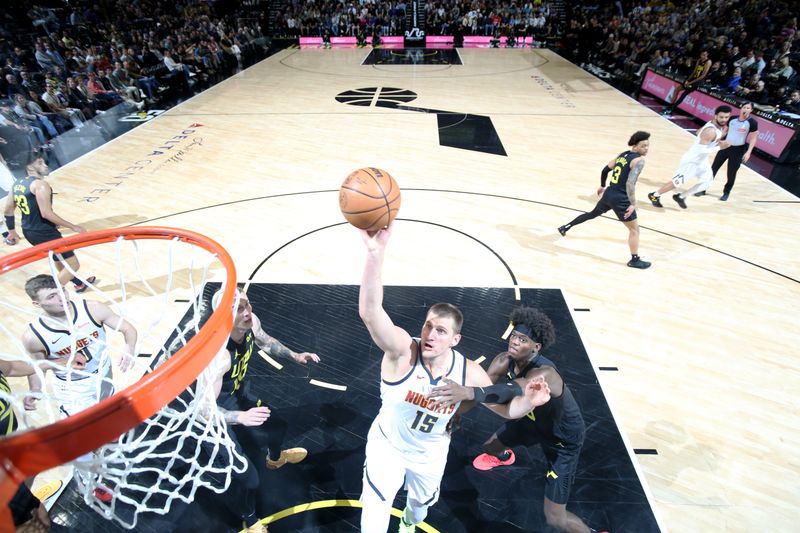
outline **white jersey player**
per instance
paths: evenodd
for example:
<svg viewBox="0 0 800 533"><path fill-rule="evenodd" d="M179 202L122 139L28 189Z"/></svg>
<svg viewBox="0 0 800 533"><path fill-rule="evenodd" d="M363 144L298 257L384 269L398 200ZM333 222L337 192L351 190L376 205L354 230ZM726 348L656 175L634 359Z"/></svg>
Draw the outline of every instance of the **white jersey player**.
<svg viewBox="0 0 800 533"><path fill-rule="evenodd" d="M71 301L65 286L60 291L51 275L38 275L28 280L25 289L34 306L40 308L43 314L29 324L22 338L23 345L33 359L62 360L66 358L72 361L71 368L56 370L53 391L61 411L68 417L114 393L111 371L111 350L106 339L106 326L123 333L126 347L121 351L119 366L124 372L133 365L137 332L131 324L117 315L106 305L97 301L85 300ZM28 378L31 392L40 392L42 385L39 376L33 375ZM36 408L36 396L25 396L25 408L31 410Z"/></svg>
<svg viewBox="0 0 800 533"><path fill-rule="evenodd" d="M447 427L459 404L443 407L430 399L429 392L438 384L451 381L473 387L492 387L492 381L481 366L453 350L459 341L463 317L458 307L445 303L435 304L428 311L419 339L412 338L408 332L394 325L383 307L383 287L381 277L384 252L392 231L392 226L371 234L364 230L360 232L368 250L359 295L359 313L373 340L384 353L381 366L381 408L368 433L361 500L363 507L361 522L361 533L385 533L388 527L392 503L405 478L408 496L400 527L400 531L409 532L426 517L428 508L437 501L450 441ZM549 400L549 389L543 380L532 380L526 385L523 395L505 399L506 405L486 405L505 418L520 417Z"/></svg>
<svg viewBox="0 0 800 533"><path fill-rule="evenodd" d="M435 460L437 449L446 457L450 442L448 426L459 405L443 407L433 405L428 396L434 386L439 385L443 378L449 379L461 385L465 384L467 361L465 357L456 350L451 350L451 363L446 374L435 379L418 358L408 374L395 383L381 380L380 391L382 406L373 424L389 443L405 455L426 455L428 459ZM414 338L419 353L420 339ZM399 420L404 423L394 423Z"/></svg>
<svg viewBox="0 0 800 533"><path fill-rule="evenodd" d="M688 179L697 179L697 183L684 193L673 194L673 198L681 208L687 209L685 199L690 195L704 191L709 188L713 180L713 174L710 162L708 157L719 149L727 148L730 144L721 138L727 133L727 124L730 117L731 107L723 105L716 108L714 118L699 129L692 145L680 160L679 166L671 180L657 191L648 194L648 198L655 207L663 207L660 201L661 195L685 184Z"/></svg>

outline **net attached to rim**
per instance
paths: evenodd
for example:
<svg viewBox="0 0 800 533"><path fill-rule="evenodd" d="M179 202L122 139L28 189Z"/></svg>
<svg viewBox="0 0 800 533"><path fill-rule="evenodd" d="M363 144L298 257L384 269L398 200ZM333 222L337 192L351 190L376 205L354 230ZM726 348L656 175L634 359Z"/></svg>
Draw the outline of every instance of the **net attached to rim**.
<svg viewBox="0 0 800 533"><path fill-rule="evenodd" d="M0 439L0 465L1 530L11 519L7 504L24 479L69 461L74 468L75 485L83 501L106 518L132 529L149 514L164 515L179 501L191 502L200 486L219 493L228 489L233 474L245 471L246 461L237 451L216 404L214 356L225 343L232 326L236 276L232 259L217 242L193 232L170 228L136 227L86 233L40 245L0 258L1 311L5 317L0 325L0 358L27 361L43 384L36 410L25 411L24 396L30 396L25 378L9 378L12 393L0 392L0 401L18 421L17 431ZM79 249L81 271L71 273L89 288L76 296L72 287L56 282L58 309L34 307L24 290L26 280L38 274L51 274L57 281L58 254ZM57 367L30 356L20 338L30 327L35 324L40 342L46 345L58 330L69 339L59 339L60 353L49 354L67 359ZM224 284L222 304L212 313L207 282L215 278ZM81 312L100 314L104 306L111 312L104 324L83 324ZM133 354L128 354L130 343L125 323L133 326L138 334ZM123 373L118 366L125 355L134 355L134 368Z"/></svg>

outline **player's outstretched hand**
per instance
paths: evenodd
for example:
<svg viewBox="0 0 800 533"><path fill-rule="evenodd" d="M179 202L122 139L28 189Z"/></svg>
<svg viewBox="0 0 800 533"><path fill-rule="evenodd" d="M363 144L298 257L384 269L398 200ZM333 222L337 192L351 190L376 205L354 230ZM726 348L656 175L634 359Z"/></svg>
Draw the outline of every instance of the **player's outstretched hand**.
<svg viewBox="0 0 800 533"><path fill-rule="evenodd" d="M263 424L270 416L270 408L263 406L265 407L255 407L241 413L238 417L239 423L246 426L258 426Z"/></svg>
<svg viewBox="0 0 800 533"><path fill-rule="evenodd" d="M306 364L310 361L317 363L319 363L320 359L318 355L314 353L304 352L302 353L298 353L293 355L293 359L298 363L302 364Z"/></svg>
<svg viewBox="0 0 800 533"><path fill-rule="evenodd" d="M378 232L373 232L365 230L358 230L369 251L384 249L387 244L393 230L394 221L387 226L387 227L377 231Z"/></svg>
<svg viewBox="0 0 800 533"><path fill-rule="evenodd" d="M605 187L602 187L602 186L597 189L596 194L598 198L602 197L604 193L605 189Z"/></svg>
<svg viewBox="0 0 800 533"><path fill-rule="evenodd" d="M548 385L544 378L540 376L527 382L524 392L525 398L530 401L533 407L543 405L550 400L550 390Z"/></svg>
<svg viewBox="0 0 800 533"><path fill-rule="evenodd" d="M448 407L456 404L462 401L466 401L474 399L474 392L472 388L463 386L447 378L442 380L444 384L436 387L432 389L428 396L433 401L429 403L429 407L441 406Z"/></svg>

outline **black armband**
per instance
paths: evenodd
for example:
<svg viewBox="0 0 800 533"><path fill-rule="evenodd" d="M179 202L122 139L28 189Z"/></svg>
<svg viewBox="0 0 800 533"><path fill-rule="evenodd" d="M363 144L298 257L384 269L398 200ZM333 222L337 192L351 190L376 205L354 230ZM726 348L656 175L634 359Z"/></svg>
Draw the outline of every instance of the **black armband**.
<svg viewBox="0 0 800 533"><path fill-rule="evenodd" d="M5 216L5 224L8 230L14 230L15 228L15 218L12 214L11 216Z"/></svg>
<svg viewBox="0 0 800 533"><path fill-rule="evenodd" d="M611 170L607 165L605 166L604 166L601 172L601 187L605 187L608 175Z"/></svg>
<svg viewBox="0 0 800 533"><path fill-rule="evenodd" d="M505 404L509 402L515 397L523 394L521 386L515 381L494 385L487 387L474 387L474 400L481 403Z"/></svg>

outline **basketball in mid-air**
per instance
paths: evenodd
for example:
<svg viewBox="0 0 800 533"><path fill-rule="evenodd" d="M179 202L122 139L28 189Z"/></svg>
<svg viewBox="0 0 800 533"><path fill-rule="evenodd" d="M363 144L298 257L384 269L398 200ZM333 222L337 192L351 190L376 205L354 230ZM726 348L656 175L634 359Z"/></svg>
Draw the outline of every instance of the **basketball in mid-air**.
<svg viewBox="0 0 800 533"><path fill-rule="evenodd" d="M370 231L377 231L389 225L396 216L399 210L401 202L401 192L394 178L382 169L368 167L359 169L351 173L344 181L340 189L339 202L341 212L349 223L358 228Z"/></svg>

